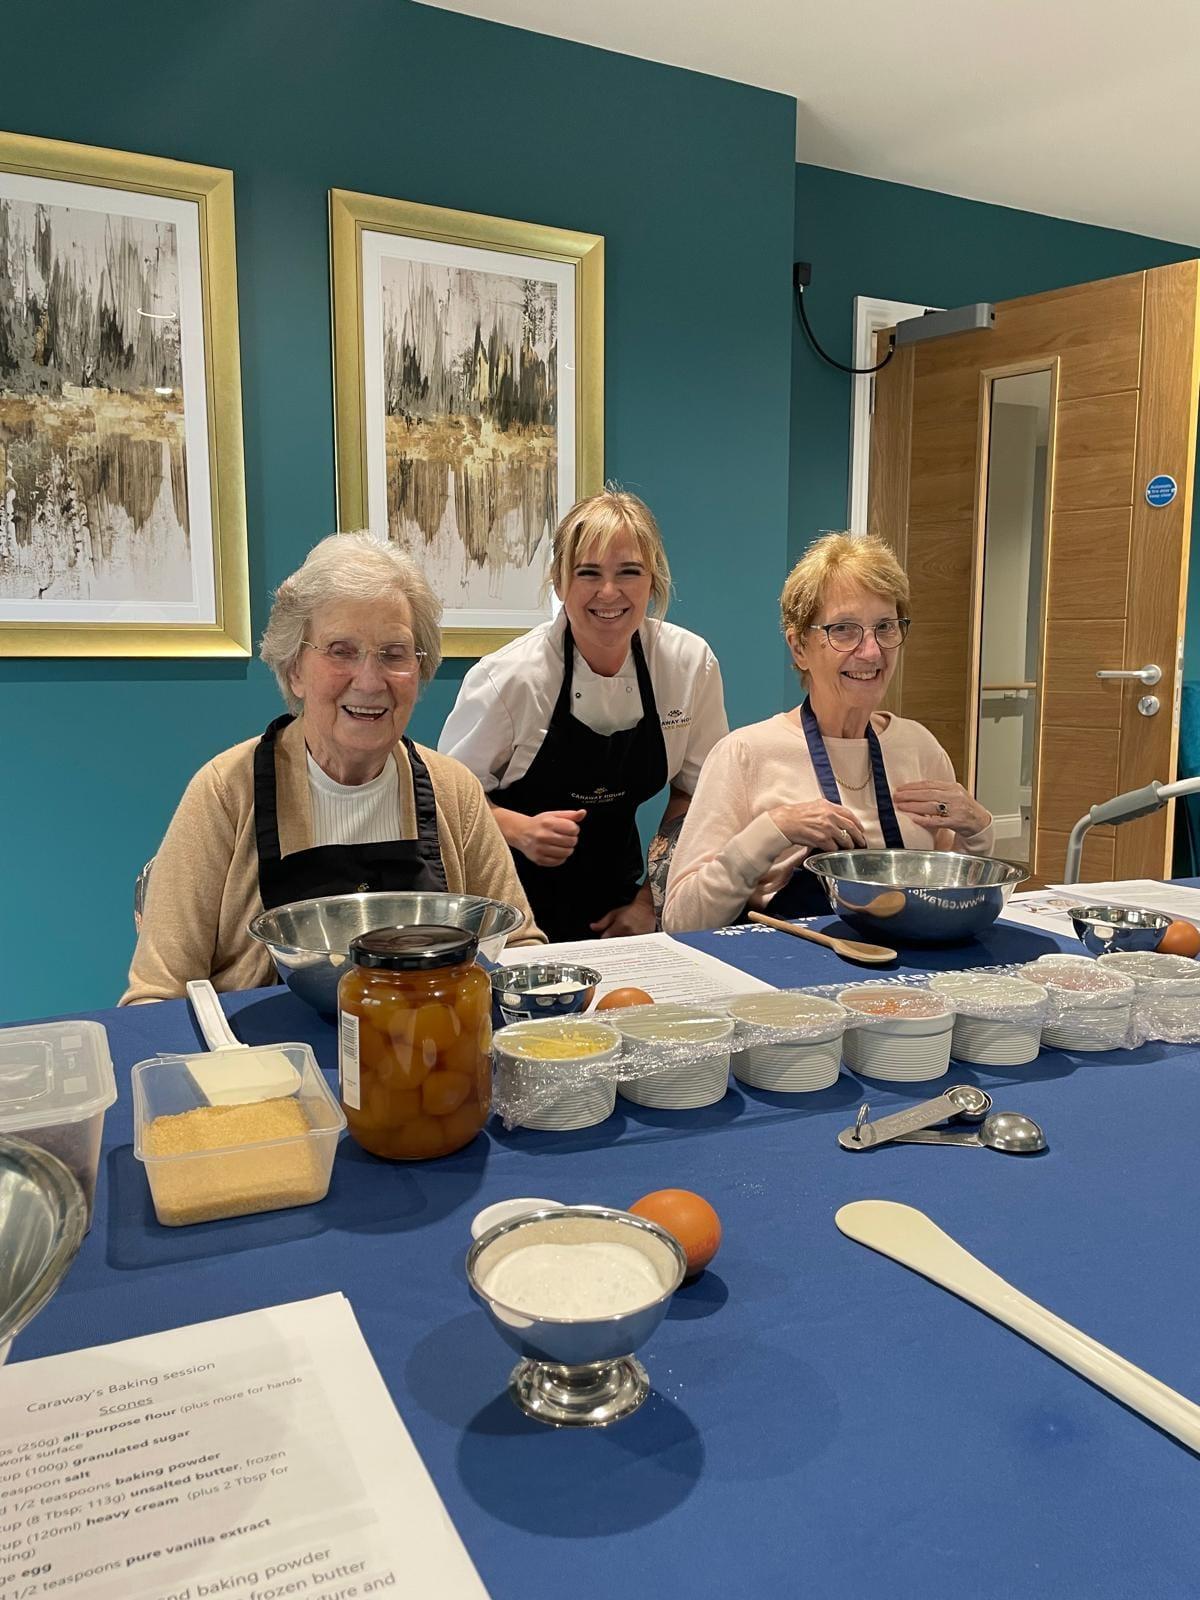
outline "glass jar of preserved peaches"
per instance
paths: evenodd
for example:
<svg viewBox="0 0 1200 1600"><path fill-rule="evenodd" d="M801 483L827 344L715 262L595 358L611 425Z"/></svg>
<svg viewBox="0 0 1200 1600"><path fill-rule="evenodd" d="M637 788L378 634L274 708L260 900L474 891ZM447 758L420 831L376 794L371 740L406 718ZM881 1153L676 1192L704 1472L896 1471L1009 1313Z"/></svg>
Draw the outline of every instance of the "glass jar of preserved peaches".
<svg viewBox="0 0 1200 1600"><path fill-rule="evenodd" d="M432 925L373 930L354 939L349 949L352 965L339 982L339 1091L351 1135L363 1148L378 1156L399 1160L422 1160L449 1154L470 1142L484 1125L491 1103L491 1040L490 985L487 975L474 963L478 940L460 928Z"/></svg>

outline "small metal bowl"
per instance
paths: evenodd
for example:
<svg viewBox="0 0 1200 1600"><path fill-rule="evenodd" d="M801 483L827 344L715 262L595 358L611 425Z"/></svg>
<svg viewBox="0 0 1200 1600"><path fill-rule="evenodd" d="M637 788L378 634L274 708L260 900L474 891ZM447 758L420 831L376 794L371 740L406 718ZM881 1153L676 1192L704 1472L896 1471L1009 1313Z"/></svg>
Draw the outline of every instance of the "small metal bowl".
<svg viewBox="0 0 1200 1600"><path fill-rule="evenodd" d="M493 999L505 1023L560 1017L580 1013L590 1005L602 976L597 970L571 963L546 962L497 967L490 974Z"/></svg>
<svg viewBox="0 0 1200 1600"><path fill-rule="evenodd" d="M1077 906L1068 909L1076 934L1088 952L1096 956L1118 951L1155 951L1172 919L1164 915L1144 910L1112 906Z"/></svg>
<svg viewBox="0 0 1200 1600"><path fill-rule="evenodd" d="M12 1341L52 1297L73 1261L83 1239L87 1224L87 1205L79 1183L63 1163L49 1153L21 1139L0 1136L0 1362L5 1359Z"/></svg>
<svg viewBox="0 0 1200 1600"><path fill-rule="evenodd" d="M576 1206L532 1213L495 1225L475 1241L467 1255L466 1272L471 1292L488 1311L500 1336L524 1357L510 1375L509 1394L527 1415L557 1426L602 1426L628 1415L639 1407L649 1391L649 1376L633 1354L661 1324L671 1298L683 1280L688 1260L673 1235L648 1219L620 1210L597 1206ZM509 1307L490 1296L482 1284L493 1265L513 1251L533 1243L575 1244L590 1241L614 1241L638 1248L654 1262L664 1286L661 1296L633 1310L613 1316L582 1319L540 1317Z"/></svg>

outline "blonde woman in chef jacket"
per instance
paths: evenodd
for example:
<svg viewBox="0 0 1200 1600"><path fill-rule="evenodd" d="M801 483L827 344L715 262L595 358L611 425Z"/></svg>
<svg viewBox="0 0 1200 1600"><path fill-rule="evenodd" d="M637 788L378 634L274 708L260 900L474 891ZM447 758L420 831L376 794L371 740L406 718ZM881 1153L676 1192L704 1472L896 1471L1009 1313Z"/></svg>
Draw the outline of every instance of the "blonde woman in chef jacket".
<svg viewBox="0 0 1200 1600"><path fill-rule="evenodd" d="M563 607L556 617L481 660L467 674L438 746L479 777L539 923L551 941L652 932L656 910L641 854L637 808L669 784L671 793L649 856L662 858L681 825L708 751L728 732L719 664L703 638L663 620L672 582L660 532L649 508L634 495L612 488L573 505L554 533L550 578Z"/></svg>

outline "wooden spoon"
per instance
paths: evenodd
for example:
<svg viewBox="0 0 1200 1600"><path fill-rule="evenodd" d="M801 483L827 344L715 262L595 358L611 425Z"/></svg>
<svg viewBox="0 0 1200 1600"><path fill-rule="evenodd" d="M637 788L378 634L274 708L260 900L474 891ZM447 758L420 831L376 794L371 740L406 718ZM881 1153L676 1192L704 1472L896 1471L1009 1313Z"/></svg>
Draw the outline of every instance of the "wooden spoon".
<svg viewBox="0 0 1200 1600"><path fill-rule="evenodd" d="M829 947L843 959L864 964L882 964L897 960L897 951L888 947L839 938L755 911L747 913L749 921Z"/></svg>

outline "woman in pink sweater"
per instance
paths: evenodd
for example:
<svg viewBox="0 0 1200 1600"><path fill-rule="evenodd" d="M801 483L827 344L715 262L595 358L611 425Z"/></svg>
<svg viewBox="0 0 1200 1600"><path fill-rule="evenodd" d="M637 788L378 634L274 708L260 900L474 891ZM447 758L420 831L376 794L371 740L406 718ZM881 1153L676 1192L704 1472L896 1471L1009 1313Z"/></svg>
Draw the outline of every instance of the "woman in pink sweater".
<svg viewBox="0 0 1200 1600"><path fill-rule="evenodd" d="M830 533L816 541L790 573L780 599L783 630L808 696L800 707L729 734L715 745L705 763L671 863L662 926L675 933L719 926L738 920L748 906L791 918L828 910L828 900L812 874L798 869L807 854L856 848L952 849L985 856L993 847L992 817L956 780L950 757L922 725L879 710L909 626L907 577L889 548L880 541Z"/></svg>

